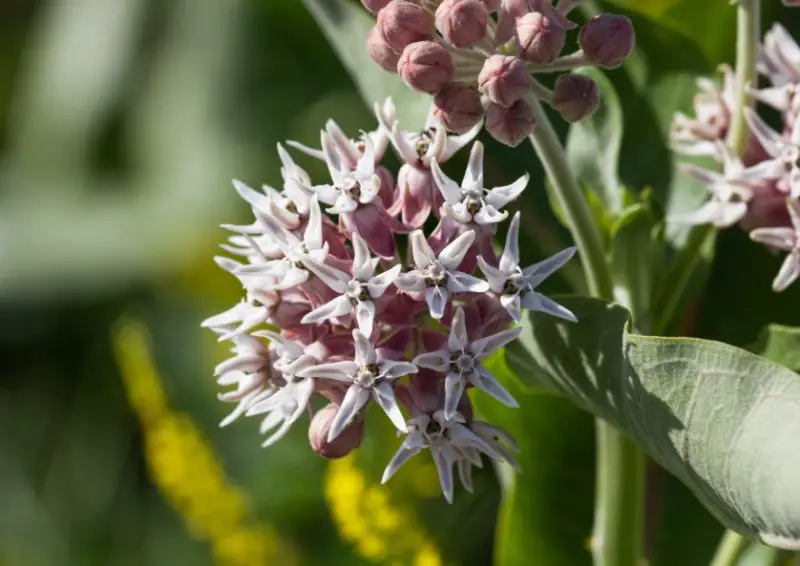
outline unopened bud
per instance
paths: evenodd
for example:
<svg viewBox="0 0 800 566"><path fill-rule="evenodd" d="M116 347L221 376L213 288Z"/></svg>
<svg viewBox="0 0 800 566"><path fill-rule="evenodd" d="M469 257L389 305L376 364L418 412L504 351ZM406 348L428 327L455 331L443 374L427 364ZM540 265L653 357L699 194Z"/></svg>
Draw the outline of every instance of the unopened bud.
<svg viewBox="0 0 800 566"><path fill-rule="evenodd" d="M423 41L409 44L404 50L397 65L397 71L408 86L414 90L431 94L439 92L451 80L453 73L453 62L450 54L445 47L434 41Z"/></svg>
<svg viewBox="0 0 800 566"><path fill-rule="evenodd" d="M361 2L367 10L375 14L379 13L381 9L382 9L393 0L361 0Z"/></svg>
<svg viewBox="0 0 800 566"><path fill-rule="evenodd" d="M405 47L412 43L431 39L433 31L433 24L431 16L425 9L407 0L394 0L383 8L378 14L377 24L385 41L394 50L401 53Z"/></svg>
<svg viewBox="0 0 800 566"><path fill-rule="evenodd" d="M340 407L334 403L330 403L318 411L312 419L309 428L309 441L312 448L316 453L326 458L335 459L345 456L360 446L364 433L364 422L363 418L358 418L344 428L340 434L332 441L328 441L328 435L333 421Z"/></svg>
<svg viewBox="0 0 800 566"><path fill-rule="evenodd" d="M390 47L383 37L378 27L374 26L368 33L367 38L367 48L370 56L383 70L394 73L397 72L397 67L400 56L401 55Z"/></svg>
<svg viewBox="0 0 800 566"><path fill-rule="evenodd" d="M519 100L508 109L496 104L490 104L486 112L486 129L495 139L508 146L515 147L531 133L536 125L531 106L523 100Z"/></svg>
<svg viewBox="0 0 800 566"><path fill-rule="evenodd" d="M483 110L479 92L475 88L465 85L453 83L448 85L437 94L434 100L434 116L450 131L461 134L465 133L483 119Z"/></svg>
<svg viewBox="0 0 800 566"><path fill-rule="evenodd" d="M576 122L592 114L597 108L599 103L598 90L596 83L588 77L581 75L561 75L556 81L551 105L559 112L564 119L570 122Z"/></svg>
<svg viewBox="0 0 800 566"><path fill-rule="evenodd" d="M435 14L435 21L436 27L448 43L458 48L470 47L478 43L485 37L489 18L489 11L484 3L479 0L444 0L438 7Z"/></svg>
<svg viewBox="0 0 800 566"><path fill-rule="evenodd" d="M589 20L580 30L578 40L588 62L595 65L606 68L614 68L620 66L635 46L635 33L632 23L627 17L613 14L600 14Z"/></svg>
<svg viewBox="0 0 800 566"><path fill-rule="evenodd" d="M564 46L566 38L566 30L554 20L549 18L540 12L529 12L517 20L516 28L518 41L518 52L520 56L529 61L541 64L549 63L555 60L560 54Z"/></svg>
<svg viewBox="0 0 800 566"><path fill-rule="evenodd" d="M531 88L533 81L526 68L524 61L516 57L494 54L485 61L478 78L478 90L490 101L505 107L509 107L527 93Z"/></svg>

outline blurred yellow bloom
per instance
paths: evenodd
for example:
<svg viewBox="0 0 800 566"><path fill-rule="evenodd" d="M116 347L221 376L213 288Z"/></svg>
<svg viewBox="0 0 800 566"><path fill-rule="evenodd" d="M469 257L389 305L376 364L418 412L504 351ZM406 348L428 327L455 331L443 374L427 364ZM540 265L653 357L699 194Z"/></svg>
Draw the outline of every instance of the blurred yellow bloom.
<svg viewBox="0 0 800 566"><path fill-rule="evenodd" d="M152 359L147 328L139 322L123 319L118 322L113 331L113 345L123 382L131 404L140 420L145 439L145 454L152 478L170 504L182 515L191 536L210 543L216 563L222 566L265 566L269 564L287 566L298 563L293 549L283 542L271 526L257 521L250 513L245 496L239 488L230 484L213 449L189 416L171 410Z"/></svg>

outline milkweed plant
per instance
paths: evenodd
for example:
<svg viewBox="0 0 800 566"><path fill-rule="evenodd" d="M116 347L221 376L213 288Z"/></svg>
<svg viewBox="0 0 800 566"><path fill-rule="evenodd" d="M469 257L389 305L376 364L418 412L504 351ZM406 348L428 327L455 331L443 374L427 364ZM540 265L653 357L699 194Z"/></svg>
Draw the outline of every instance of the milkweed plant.
<svg viewBox="0 0 800 566"><path fill-rule="evenodd" d="M527 410L518 382L559 392L597 418L595 511L590 553L596 566L635 566L645 558L646 455L680 479L728 530L712 559L715 566L734 564L751 540L779 549L782 557L800 547L800 383L788 357L794 345L785 327L783 352L760 355L724 343L678 336L692 332L683 322L702 286L695 284L704 255L719 230L741 229L768 254L784 255L771 288L783 293L800 274L800 47L779 23L762 22L759 0L738 0L737 60L714 77L698 79L693 109L676 113L667 136L682 175L706 196L697 207L667 214L621 186L613 187L629 209L598 211L598 199L569 159L557 132L590 121L595 129L606 127L604 71L627 66L636 55L636 32L628 16L591 10L583 0L364 0L358 4L304 0L332 40L341 21L363 23L357 49L339 49L349 69L370 58L370 76L404 86L403 99L430 107L424 124L402 120L398 95L371 100L375 119L358 132L346 132L332 119L323 125L319 140L288 141L277 146L281 177L276 187L253 188L236 179L232 186L253 210L252 224L223 226L229 233L216 264L241 281L243 300L202 323L231 344L233 355L214 369L222 401L234 405L223 426L241 417L257 417L268 447L309 416L308 437L311 449L324 458L338 459L358 449L370 420L388 419L399 435L394 456L385 463L385 483L411 458L432 457L444 499L451 502L473 488L472 470L487 460L517 472L511 481L524 482L527 471L517 463L527 444L488 416ZM485 146L480 137L513 153L529 139L543 169L553 209L574 241L528 265L521 235L532 178L527 174L498 187L485 174ZM569 267L580 276L574 295L548 296L539 286ZM312 177L300 163L323 162L328 175ZM667 243L664 228L684 235ZM635 228L645 216L650 225L638 233ZM648 269L663 276L635 277ZM476 408L472 391L485 398Z"/></svg>

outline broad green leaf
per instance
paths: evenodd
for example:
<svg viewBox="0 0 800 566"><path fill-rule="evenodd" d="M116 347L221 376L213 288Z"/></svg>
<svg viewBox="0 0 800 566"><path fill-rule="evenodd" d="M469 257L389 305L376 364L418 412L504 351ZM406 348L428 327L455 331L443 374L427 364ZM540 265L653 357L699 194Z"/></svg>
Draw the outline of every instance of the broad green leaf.
<svg viewBox="0 0 800 566"><path fill-rule="evenodd" d="M639 336L628 332L629 313L622 307L592 299L564 297L557 299L576 314L580 322L575 325L536 313L525 320L521 340L527 351L527 360L517 355L508 362L521 378L540 383L569 397L573 402L622 429L659 463L686 484L702 502L725 526L771 545L788 548L800 546L800 475L796 473L800 433L800 378L796 373L751 353L723 343L694 339Z"/></svg>
<svg viewBox="0 0 800 566"><path fill-rule="evenodd" d="M368 107L391 96L397 109L398 117L402 124L406 124L412 129L423 125L431 104L430 97L412 92L399 77L382 70L370 57L366 48L367 35L374 22L369 13L359 4L345 0L301 0L315 19L354 81Z"/></svg>
<svg viewBox="0 0 800 566"><path fill-rule="evenodd" d="M795 371L800 371L800 328L772 324L762 330L759 340L749 349L765 358Z"/></svg>
<svg viewBox="0 0 800 566"><path fill-rule="evenodd" d="M622 141L622 110L619 99L612 84L600 70L590 68L580 72L597 82L600 99L600 105L593 115L572 125L568 134L566 146L567 157L573 171L580 182L598 191L607 208L615 212L621 211L622 205L618 167L619 158Z"/></svg>
<svg viewBox="0 0 800 566"><path fill-rule="evenodd" d="M481 417L509 431L521 445L517 455L522 471L518 473L507 467L500 468L504 492L498 519L494 565L499 566L526 566L530 564L553 566L588 566L592 563L588 545L592 524L593 478L594 463L593 424L590 416L559 396L523 392L501 359L494 358L487 364L520 403L520 409L509 409L477 391L473 398Z"/></svg>

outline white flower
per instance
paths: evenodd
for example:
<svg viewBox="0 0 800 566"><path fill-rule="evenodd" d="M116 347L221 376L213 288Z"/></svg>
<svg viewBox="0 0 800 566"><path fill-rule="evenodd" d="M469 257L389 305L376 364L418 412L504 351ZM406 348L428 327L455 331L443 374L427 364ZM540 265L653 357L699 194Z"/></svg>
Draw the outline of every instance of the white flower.
<svg viewBox="0 0 800 566"><path fill-rule="evenodd" d="M352 420L371 398L380 406L399 430L405 432L405 420L398 406L393 389L394 380L418 371L416 366L407 362L382 359L367 338L358 330L353 330L353 336L355 347L355 359L351 361L342 361L319 364L299 372L298 376L331 379L350 383L338 412L331 425L328 441L332 441Z"/></svg>
<svg viewBox="0 0 800 566"><path fill-rule="evenodd" d="M352 276L336 269L334 278L321 277L326 284L341 295L306 314L301 321L304 324L316 323L349 314L353 314L357 322L359 330L368 338L372 333L376 308L374 300L382 296L394 281L403 266L397 265L378 275L374 274L378 260L371 257L366 242L356 233L352 233L353 255Z"/></svg>
<svg viewBox="0 0 800 566"><path fill-rule="evenodd" d="M218 378L217 383L223 386L236 385L236 389L218 395L219 399L225 402L236 402L237 406L219 425L226 426L234 421L251 407L258 395L271 385L271 362L270 353L266 343L253 336L245 334L232 337L234 356L222 362L216 366L214 374Z"/></svg>
<svg viewBox="0 0 800 566"><path fill-rule="evenodd" d="M758 71L767 76L773 85L780 86L790 83L800 83L800 48L786 29L779 24L774 24L772 28L765 34L758 62Z"/></svg>
<svg viewBox="0 0 800 566"><path fill-rule="evenodd" d="M312 188L319 196L319 200L331 206L325 210L329 213L338 214L354 212L362 204L370 204L377 196L381 186L380 178L375 172L375 152L373 144L366 135L363 140L364 150L353 169L344 159L329 136L323 131L322 136L322 149L333 185L317 185Z"/></svg>
<svg viewBox="0 0 800 566"><path fill-rule="evenodd" d="M489 290L489 286L486 282L466 273L457 270L475 238L474 230L462 234L441 250L438 256L435 255L421 230L415 230L410 236L413 257L416 269L398 276L395 284L399 289L409 292L424 292L431 316L436 319L441 319L452 292L472 292L481 293Z"/></svg>
<svg viewBox="0 0 800 566"><path fill-rule="evenodd" d="M260 331L255 335L269 337L271 346L278 356L273 365L274 370L280 373L282 382L278 384L273 381L272 386L264 390L253 398L246 413L247 416L266 414L262 421L260 428L261 435L278 428L262 443L264 447L270 446L285 436L292 424L298 420L308 406L313 390L313 380L297 375L300 371L315 364L317 360L306 352L302 346L278 334L268 331Z"/></svg>
<svg viewBox="0 0 800 566"><path fill-rule="evenodd" d="M770 227L754 229L750 234L752 240L775 248L789 252L773 282L773 291L779 292L784 290L800 276L800 202L793 198L787 201L787 206L791 219L792 227Z"/></svg>
<svg viewBox="0 0 800 566"><path fill-rule="evenodd" d="M461 413L454 413L450 418L446 418L443 411L437 411L432 415L423 415L410 419L407 424L408 435L387 466L382 477L382 483L387 483L405 462L425 448L429 449L436 465L442 491L448 502L453 501L453 464L458 462L464 487L471 488L471 475L461 471L462 466L461 462L466 460L480 465L479 452L484 453L498 461L504 460L504 454L497 449L497 442L490 443L470 429Z"/></svg>
<svg viewBox="0 0 800 566"><path fill-rule="evenodd" d="M541 311L574 322L578 321L572 312L536 291L536 287L573 257L576 247L570 247L538 263L523 269L519 265L519 249L518 240L520 213L517 211L509 227L505 247L497 268L489 264L481 257L478 257L478 264L488 281L490 288L499 296L501 303L513 320L518 322L521 317L521 308L536 311Z"/></svg>
<svg viewBox="0 0 800 566"><path fill-rule="evenodd" d="M780 134L771 129L757 114L750 109L746 109L745 114L748 124L763 148L771 158L746 169L740 173L740 179L756 182L764 180L777 180L788 174L788 182L792 198L800 198L800 120L795 121L788 141Z"/></svg>
<svg viewBox="0 0 800 566"><path fill-rule="evenodd" d="M220 334L219 341L227 340L244 333L265 322L270 318L269 309L265 306L256 306L245 301L241 301L232 308L224 312L208 318L201 323L201 327L210 328L214 331Z"/></svg>
<svg viewBox="0 0 800 566"><path fill-rule="evenodd" d="M517 198L528 184L529 178L527 174L510 185L495 188L488 190L484 188L483 171L483 145L479 142L475 142L471 152L466 173L460 186L444 174L436 161L431 162L431 169L435 182L444 198L445 202L442 208L442 216L448 217L461 224L469 224L473 223L481 225L497 224L505 219L509 213L499 211L507 204Z"/></svg>
<svg viewBox="0 0 800 566"><path fill-rule="evenodd" d="M518 403L488 370L482 365L481 361L506 344L516 339L522 331L519 327L507 330L469 342L463 309L459 307L454 316L450 330L446 349L424 353L414 358L413 363L417 366L434 370L446 374L445 387L444 413L448 418L455 414L462 395L468 383L484 391L507 406L518 407Z"/></svg>

